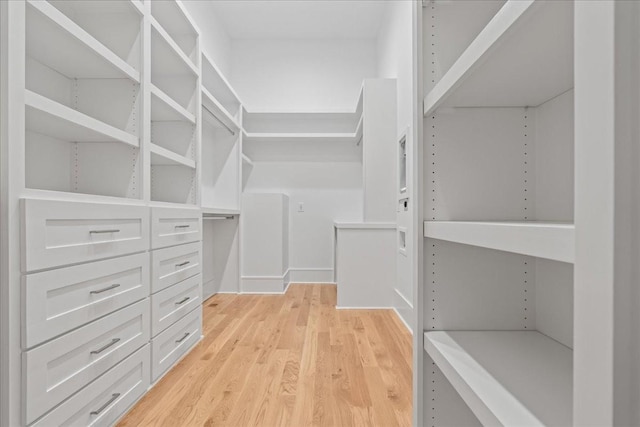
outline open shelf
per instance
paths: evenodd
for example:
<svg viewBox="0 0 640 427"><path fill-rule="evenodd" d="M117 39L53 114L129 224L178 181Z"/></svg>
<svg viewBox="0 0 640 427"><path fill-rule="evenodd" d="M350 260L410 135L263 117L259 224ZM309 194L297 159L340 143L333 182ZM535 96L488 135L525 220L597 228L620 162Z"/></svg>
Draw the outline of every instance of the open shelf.
<svg viewBox="0 0 640 427"><path fill-rule="evenodd" d="M151 100L152 104L151 109L151 121L184 121L193 124L196 122L195 116L188 111L170 97L156 86L151 83Z"/></svg>
<svg viewBox="0 0 640 427"><path fill-rule="evenodd" d="M508 1L426 96L424 102L424 115L429 115L439 107L478 107L537 106L573 88L573 1L544 1L524 0L520 1Z"/></svg>
<svg viewBox="0 0 640 427"><path fill-rule="evenodd" d="M140 82L140 73L130 65L83 29L50 3L45 1L31 1L27 1L27 21L26 42L28 55L50 68L69 78L127 78L135 82Z"/></svg>
<svg viewBox="0 0 640 427"><path fill-rule="evenodd" d="M239 114L241 102L237 94L216 64L203 51L201 60L202 72L202 86L208 93L211 98L216 100L231 117L237 118Z"/></svg>
<svg viewBox="0 0 640 427"><path fill-rule="evenodd" d="M189 61L195 64L197 63L197 45L198 31L194 23L180 2L173 0L151 1L151 13L153 18L171 37L174 48L178 48Z"/></svg>
<svg viewBox="0 0 640 427"><path fill-rule="evenodd" d="M243 162L250 166L251 167L253 167L253 162L249 157L244 154L242 154L242 158Z"/></svg>
<svg viewBox="0 0 640 427"><path fill-rule="evenodd" d="M243 149L246 155L255 161L362 161L361 149L357 146L358 138L356 133L245 133L243 135Z"/></svg>
<svg viewBox="0 0 640 427"><path fill-rule="evenodd" d="M204 217L205 216L212 216L219 215L217 216L230 215L238 215L241 213L240 210L236 209L229 209L212 207L208 207L202 206L201 210Z"/></svg>
<svg viewBox="0 0 640 427"><path fill-rule="evenodd" d="M347 143L351 143L355 144L357 142L355 133L249 133L245 132L243 142L246 143L265 143L286 141L292 143L321 142L325 141L330 142Z"/></svg>
<svg viewBox="0 0 640 427"><path fill-rule="evenodd" d="M483 425L528 426L543 425L553 426L572 425L572 350L538 332L531 331L435 331L424 333L425 350L443 373Z"/></svg>
<svg viewBox="0 0 640 427"><path fill-rule="evenodd" d="M202 87L202 105L205 109L205 113L210 113L202 115L206 119L213 115L213 119L212 123L215 127L221 125L231 132L235 134L239 132L241 128L237 121L224 107L221 103L217 101L209 91L204 87Z"/></svg>
<svg viewBox="0 0 640 427"><path fill-rule="evenodd" d="M245 110L243 117L243 127L249 135L253 133L262 134L268 133L279 134L349 134L354 132L358 126L363 115L352 111L340 112L287 112L281 111L259 112Z"/></svg>
<svg viewBox="0 0 640 427"><path fill-rule="evenodd" d="M196 76L199 74L197 68L181 49L165 29L153 18L151 18L152 26L152 59L157 62L155 68L159 68L163 74L176 76L181 75L189 75Z"/></svg>
<svg viewBox="0 0 640 427"><path fill-rule="evenodd" d="M75 142L119 142L134 147L139 147L139 139L135 136L102 122L26 89L25 93L26 125L28 130L53 137L60 140Z"/></svg>
<svg viewBox="0 0 640 427"><path fill-rule="evenodd" d="M191 169L195 169L196 165L195 161L179 155L158 145L152 143L150 147L151 153L151 166L183 166Z"/></svg>
<svg viewBox="0 0 640 427"><path fill-rule="evenodd" d="M559 261L573 263L574 259L575 246L574 241L575 225L568 223L536 222L532 221L524 222L481 222L459 221L424 221L424 237L464 244Z"/></svg>

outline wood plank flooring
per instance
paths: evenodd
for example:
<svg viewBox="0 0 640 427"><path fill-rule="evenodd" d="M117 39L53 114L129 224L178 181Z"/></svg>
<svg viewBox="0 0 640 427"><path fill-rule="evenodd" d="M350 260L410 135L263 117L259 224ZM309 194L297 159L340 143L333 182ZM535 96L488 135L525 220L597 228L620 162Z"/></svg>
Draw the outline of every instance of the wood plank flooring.
<svg viewBox="0 0 640 427"><path fill-rule="evenodd" d="M118 426L292 426L410 426L412 399L411 337L393 310L335 310L336 285L291 285L285 295L217 295L205 302L203 324L204 339L126 415Z"/></svg>

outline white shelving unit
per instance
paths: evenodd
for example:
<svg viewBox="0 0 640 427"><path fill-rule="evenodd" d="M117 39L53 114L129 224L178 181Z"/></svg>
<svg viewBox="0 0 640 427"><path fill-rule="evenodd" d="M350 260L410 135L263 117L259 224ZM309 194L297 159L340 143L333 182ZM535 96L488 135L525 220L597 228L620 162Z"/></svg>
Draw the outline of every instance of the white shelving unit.
<svg viewBox="0 0 640 427"><path fill-rule="evenodd" d="M529 331L437 331L424 333L424 349L483 425L525 426L565 426L572 424L572 350L538 332Z"/></svg>
<svg viewBox="0 0 640 427"><path fill-rule="evenodd" d="M433 425L570 425L573 421L573 264L575 258L574 195L574 2L532 1L431 2L422 10L424 85L424 234L423 281L418 300L421 322L415 329L426 333L415 335L415 346L426 350L416 365L416 417Z"/></svg>

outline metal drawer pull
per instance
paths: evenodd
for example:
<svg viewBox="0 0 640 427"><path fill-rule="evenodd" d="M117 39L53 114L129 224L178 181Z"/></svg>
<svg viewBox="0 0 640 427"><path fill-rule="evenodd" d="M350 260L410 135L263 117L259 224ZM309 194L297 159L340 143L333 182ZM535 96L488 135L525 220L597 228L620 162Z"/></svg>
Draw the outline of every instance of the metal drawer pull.
<svg viewBox="0 0 640 427"><path fill-rule="evenodd" d="M102 406L98 409L94 411L91 412L90 415L98 415L103 411L117 399L120 395L120 393L114 393L110 399Z"/></svg>
<svg viewBox="0 0 640 427"><path fill-rule="evenodd" d="M190 262L191 261L187 261L174 265L177 267L181 267L189 264Z"/></svg>
<svg viewBox="0 0 640 427"><path fill-rule="evenodd" d="M99 234L112 233L116 233L121 231L118 229L110 229L108 230L92 230L88 233L93 234Z"/></svg>
<svg viewBox="0 0 640 427"><path fill-rule="evenodd" d="M183 337L175 341L176 343L180 343L184 341L190 334L189 332L188 332L184 334Z"/></svg>
<svg viewBox="0 0 640 427"><path fill-rule="evenodd" d="M101 349L91 351L91 354L98 354L102 352L115 344L120 341L120 338L113 338L111 342L107 344L100 348Z"/></svg>
<svg viewBox="0 0 640 427"><path fill-rule="evenodd" d="M180 305L184 303L190 299L190 297L186 297L180 301L175 303L176 305Z"/></svg>
<svg viewBox="0 0 640 427"><path fill-rule="evenodd" d="M189 225L176 225L175 228L188 228L191 226Z"/></svg>
<svg viewBox="0 0 640 427"><path fill-rule="evenodd" d="M101 293L117 288L121 286L120 284L114 284L110 286L102 289L91 291L90 290L90 294L97 294Z"/></svg>

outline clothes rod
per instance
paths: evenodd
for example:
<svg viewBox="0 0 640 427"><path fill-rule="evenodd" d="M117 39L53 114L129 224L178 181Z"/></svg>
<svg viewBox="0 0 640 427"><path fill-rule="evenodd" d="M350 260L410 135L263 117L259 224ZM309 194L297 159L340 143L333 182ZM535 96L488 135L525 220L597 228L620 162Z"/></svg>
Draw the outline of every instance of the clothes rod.
<svg viewBox="0 0 640 427"><path fill-rule="evenodd" d="M236 134L237 133L228 126L210 110L204 105L202 105L202 108L205 110L225 128L233 135L235 136Z"/></svg>

